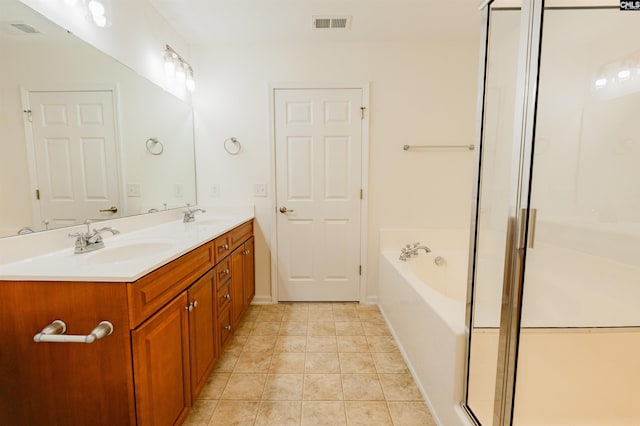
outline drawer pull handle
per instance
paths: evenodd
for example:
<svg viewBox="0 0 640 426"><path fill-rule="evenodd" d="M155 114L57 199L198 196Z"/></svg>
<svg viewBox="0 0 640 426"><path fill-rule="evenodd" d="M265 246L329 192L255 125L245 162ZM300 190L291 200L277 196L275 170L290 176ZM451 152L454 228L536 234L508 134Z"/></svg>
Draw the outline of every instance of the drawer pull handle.
<svg viewBox="0 0 640 426"><path fill-rule="evenodd" d="M229 245L227 244L225 244L221 247L225 250L228 250L229 249Z"/></svg>
<svg viewBox="0 0 640 426"><path fill-rule="evenodd" d="M225 330L230 331L231 331L231 325L226 325L224 328Z"/></svg>
<svg viewBox="0 0 640 426"><path fill-rule="evenodd" d="M230 298L230 294L225 294L224 297L224 299L229 300Z"/></svg>
<svg viewBox="0 0 640 426"><path fill-rule="evenodd" d="M92 343L109 335L112 334L114 328L112 323L108 321L102 321L87 335L65 335L66 329L66 324L60 320L54 320L53 322L42 329L41 332L36 334L33 339L36 343L45 342L76 343Z"/></svg>
<svg viewBox="0 0 640 426"><path fill-rule="evenodd" d="M226 269L223 271L225 275L229 275L230 274L230 270L228 269Z"/></svg>

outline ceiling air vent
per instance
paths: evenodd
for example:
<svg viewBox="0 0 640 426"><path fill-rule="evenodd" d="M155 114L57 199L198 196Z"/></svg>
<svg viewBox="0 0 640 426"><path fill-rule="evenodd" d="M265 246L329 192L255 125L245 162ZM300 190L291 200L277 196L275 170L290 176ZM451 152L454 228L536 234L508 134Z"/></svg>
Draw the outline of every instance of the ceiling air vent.
<svg viewBox="0 0 640 426"><path fill-rule="evenodd" d="M314 29L350 29L351 18L350 16L313 16L313 25Z"/></svg>
<svg viewBox="0 0 640 426"><path fill-rule="evenodd" d="M37 29L27 24L21 23L10 23L9 25L18 30L24 33L31 34L41 33Z"/></svg>

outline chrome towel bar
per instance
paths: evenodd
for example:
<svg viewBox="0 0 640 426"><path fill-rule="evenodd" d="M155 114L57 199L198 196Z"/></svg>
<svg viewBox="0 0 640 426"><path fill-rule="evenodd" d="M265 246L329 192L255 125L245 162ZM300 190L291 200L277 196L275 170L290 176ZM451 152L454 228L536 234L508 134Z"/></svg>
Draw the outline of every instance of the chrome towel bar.
<svg viewBox="0 0 640 426"><path fill-rule="evenodd" d="M443 150L450 149L466 149L471 151L475 149L475 145L403 145L403 150L406 151L414 149L445 149Z"/></svg>
<svg viewBox="0 0 640 426"><path fill-rule="evenodd" d="M109 321L102 321L87 335L65 335L66 329L66 324L60 320L54 320L52 323L43 328L41 332L36 334L33 339L36 343L47 342L72 343L92 343L109 335L112 334L114 327Z"/></svg>

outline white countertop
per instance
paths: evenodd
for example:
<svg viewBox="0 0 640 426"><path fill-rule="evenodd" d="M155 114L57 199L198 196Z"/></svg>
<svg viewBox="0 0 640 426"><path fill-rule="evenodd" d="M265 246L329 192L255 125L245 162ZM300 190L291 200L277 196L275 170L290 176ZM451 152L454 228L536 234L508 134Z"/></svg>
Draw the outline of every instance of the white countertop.
<svg viewBox="0 0 640 426"><path fill-rule="evenodd" d="M223 216L211 214L196 215L196 221L184 224L181 219L174 219L168 222L112 236L108 232L103 234L105 247L89 253L75 254L73 241L69 239L67 248L0 265L0 280L29 281L84 281L107 282L132 282L153 271L188 252L212 240L239 225L253 218L253 213L244 212Z"/></svg>

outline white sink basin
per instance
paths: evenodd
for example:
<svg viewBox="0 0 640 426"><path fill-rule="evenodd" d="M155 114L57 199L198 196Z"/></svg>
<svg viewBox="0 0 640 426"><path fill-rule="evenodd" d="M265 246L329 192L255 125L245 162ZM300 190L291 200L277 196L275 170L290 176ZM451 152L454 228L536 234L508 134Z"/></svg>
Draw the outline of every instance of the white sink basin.
<svg viewBox="0 0 640 426"><path fill-rule="evenodd" d="M188 223L195 226L213 226L223 224L227 224L232 220L230 219L223 218L213 219L207 219L199 220L196 218L197 219L193 222Z"/></svg>
<svg viewBox="0 0 640 426"><path fill-rule="evenodd" d="M140 258L152 256L170 250L173 246L171 242L157 241L150 241L148 242L138 242L124 243L114 246L107 246L94 252L78 256L83 256L82 260L94 264L102 264L128 262L140 260Z"/></svg>

